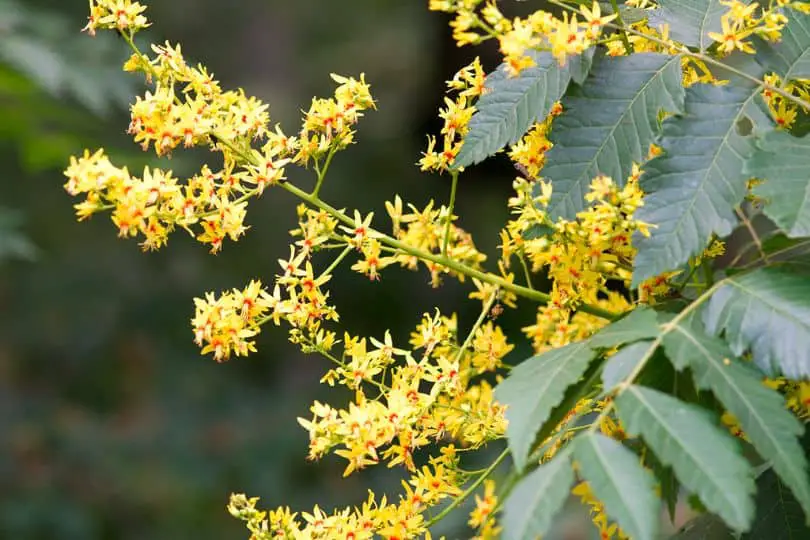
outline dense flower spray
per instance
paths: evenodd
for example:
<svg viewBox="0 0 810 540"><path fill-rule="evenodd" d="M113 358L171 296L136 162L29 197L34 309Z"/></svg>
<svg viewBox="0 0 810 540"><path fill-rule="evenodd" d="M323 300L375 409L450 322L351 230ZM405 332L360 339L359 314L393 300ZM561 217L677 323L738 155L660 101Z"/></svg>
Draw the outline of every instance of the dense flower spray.
<svg viewBox="0 0 810 540"><path fill-rule="evenodd" d="M464 454L499 445L506 431L505 407L496 401L492 390L510 368L503 360L514 348L496 317L519 301L537 302L536 315L522 329L537 354L584 340L621 314L678 296L690 278L670 271L632 287L633 235L649 235L650 226L634 217L644 195L638 183L645 163L635 163L628 179L595 175L584 198L589 205L572 219L553 219L547 211L554 188L541 177L556 118L566 111L558 102L506 151L523 175L513 179L514 194L506 203L512 215L501 231L496 273L485 270L486 258L453 214L459 168L453 167L479 100L488 91L484 68L477 58L447 82L440 134L429 137L419 168L451 175L452 191L448 206L431 202L421 209L396 197L385 204L392 231L385 234L369 212L337 210L318 196L333 158L356 141L358 121L376 105L366 78L333 75L334 95L314 100L293 132L271 124L267 105L239 90L224 90L204 66L189 64L177 44L152 45L150 54L137 48L132 37L149 25L143 4L127 0L90 0L89 35L104 28L118 32L133 50L123 69L143 74L149 89L132 104L129 133L144 150L163 157L190 147L206 147L218 157L189 178L177 178L172 172L147 167L139 175L113 164L102 149L72 158L65 172L67 193L84 198L74 206L80 221L107 211L120 237L137 238L145 251L163 248L174 230L182 228L216 254L246 233L245 217L251 200L271 188L285 190L301 200L287 258L280 260L274 276L251 281L247 286L194 299L193 341L219 363L252 353L263 325L285 326L291 342L332 362L321 382L348 387L354 398L339 407L316 401L298 423L309 433L308 459L334 454L344 459L344 477L373 466L401 467L407 475L397 496L369 492L366 501L342 509L295 512L284 506L268 511L257 509L258 498L232 494L227 511L245 522L252 538L430 538L430 527L467 498L475 498L468 522L480 539L499 536L498 513L511 484L507 479L499 490L492 473L508 454L504 450L484 472L464 469ZM429 9L450 14L452 33L459 46L497 40L509 77L536 65L531 52L548 51L562 66L598 44L610 55L680 50L665 26L651 27L646 17L627 25L632 32L609 33L619 14L604 12L598 3L569 5L559 16L539 9L523 18L508 19L493 0L429 0ZM415 325L408 344L394 343L391 334L363 336L338 328L339 314L327 288L334 271L347 260L354 271L376 282L390 266L426 270L430 284L436 288L447 278L473 283L470 298L481 303L480 316L470 328L460 329L455 314L428 309ZM752 52L751 38L778 41L787 20L783 7L808 12L807 3L779 1L763 5L725 0L721 31L710 33L718 55ZM540 446L535 462L549 461L570 439L574 429L592 428L617 441L627 436L608 399L595 393L578 401ZM624 536L584 481L572 490L589 508L603 539ZM804 418L810 414L810 384L779 379L767 383L787 395L790 407ZM794 123L798 107L782 94L765 89L762 95L775 121L786 129ZM699 57L683 56L683 86L699 83L723 84ZM783 81L772 73L766 82L805 99L810 97L810 80ZM314 172L314 186L308 191L287 181L285 169L298 166ZM722 255L725 245L717 239L691 265ZM551 282L548 295L532 287L539 274ZM650 0L626 2L644 11L656 8ZM746 436L728 413L723 419L735 434ZM600 419L592 425L573 425L594 412ZM650 145L648 159L661 152Z"/></svg>

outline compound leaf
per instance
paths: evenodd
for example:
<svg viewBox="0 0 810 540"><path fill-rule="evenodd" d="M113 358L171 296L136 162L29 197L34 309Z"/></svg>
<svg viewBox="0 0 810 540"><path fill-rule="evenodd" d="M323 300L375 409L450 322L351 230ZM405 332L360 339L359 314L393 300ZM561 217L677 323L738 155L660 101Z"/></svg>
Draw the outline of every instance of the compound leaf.
<svg viewBox="0 0 810 540"><path fill-rule="evenodd" d="M810 516L810 481L808 477L806 459L798 439L805 429L795 416L786 409L784 398L779 393L763 384L762 377L736 359L726 343L718 338L708 335L697 324L679 324L663 337L663 343L668 356L679 369L690 367L699 388L710 389L728 411L734 415L746 435L761 457L770 462L783 481L792 489L795 495Z"/></svg>

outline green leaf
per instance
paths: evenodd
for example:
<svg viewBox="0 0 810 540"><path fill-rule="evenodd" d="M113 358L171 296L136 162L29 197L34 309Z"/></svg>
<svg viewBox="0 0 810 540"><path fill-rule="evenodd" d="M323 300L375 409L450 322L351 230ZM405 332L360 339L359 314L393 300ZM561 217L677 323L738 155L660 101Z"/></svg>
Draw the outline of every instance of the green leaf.
<svg viewBox="0 0 810 540"><path fill-rule="evenodd" d="M681 484L696 494L708 509L718 514L735 530L747 530L753 517L754 509L751 495L754 489L751 467L741 455L739 445L730 435L719 430L709 417L704 409L687 404L660 392L639 386L631 386L617 396L616 403L620 419L624 422L627 432L633 435L641 435L663 463L672 466Z"/></svg>
<svg viewBox="0 0 810 540"><path fill-rule="evenodd" d="M703 320L709 332L718 336L723 331L733 353L738 356L750 349L755 363L770 377L780 372L789 378L796 379L810 377L810 283L806 278L779 268L762 268L750 273L728 277L723 285L713 294L703 312Z"/></svg>
<svg viewBox="0 0 810 540"><path fill-rule="evenodd" d="M597 433L589 433L576 438L574 444L574 459L578 462L580 476L588 482L590 488L597 498L604 503L607 513L629 537L638 540L653 539L657 531L660 508L660 500L655 493L655 480L651 473L640 465L639 458L619 442Z"/></svg>
<svg viewBox="0 0 810 540"><path fill-rule="evenodd" d="M636 219L651 224L650 236L634 235L634 245L638 248L633 277L633 285L637 286L646 279L676 268L701 251L713 233L721 237L730 234L737 221L733 208L741 202L746 192L746 178L742 172L744 161L753 151L753 137L740 135L736 127L742 119L759 113L755 109L756 88L731 86L701 85L690 86L686 93L686 113L665 120L661 144L665 153L646 164L640 187L647 193L643 205L635 214Z"/></svg>
<svg viewBox="0 0 810 540"><path fill-rule="evenodd" d="M788 237L810 236L810 137L798 138L782 131L772 131L757 141L757 148L746 164L744 170L747 176L754 176L764 180L762 184L756 186L753 192L758 196L764 198L767 203L764 208L764 213L785 231Z"/></svg>
<svg viewBox="0 0 810 540"><path fill-rule="evenodd" d="M659 9L650 16L650 26L657 27L663 24L668 24L670 38L691 47L698 47L702 53L715 42L708 36L708 32L721 32L721 16L728 12L728 7L721 4L719 0L659 0Z"/></svg>
<svg viewBox="0 0 810 540"><path fill-rule="evenodd" d="M575 383L582 377L595 354L586 341L582 341L535 356L516 366L507 378L498 385L495 391L495 397L498 402L508 405L505 416L508 421L507 439L517 470L523 470L540 429L549 418L553 409L562 401L567 388Z"/></svg>
<svg viewBox="0 0 810 540"><path fill-rule="evenodd" d="M61 82L64 78L65 67L61 58L56 52L46 45L36 40L21 36L5 36L0 49L0 58L16 66L39 85L51 93L56 93L59 89Z"/></svg>
<svg viewBox="0 0 810 540"><path fill-rule="evenodd" d="M762 384L762 377L735 359L732 352L724 341L708 335L695 324L677 326L663 338L664 347L673 364L679 369L690 367L697 385L702 388L711 390L727 410L735 416L750 441L762 458L771 462L777 473L790 487L810 516L810 480L808 476L806 458L797 438L805 431L803 425L786 408L784 398L777 392Z"/></svg>
<svg viewBox="0 0 810 540"><path fill-rule="evenodd" d="M22 216L19 212L0 206L0 263L7 259L21 259L30 261L36 259L38 250L29 239L18 230L22 224Z"/></svg>
<svg viewBox="0 0 810 540"><path fill-rule="evenodd" d="M553 184L552 196L548 211L552 218L563 217L570 220L585 207L584 195L588 191L592 178L602 173L609 176L622 187L631 173L633 162L642 162L659 131L658 113L662 110L673 112L682 110L684 90L681 84L680 57L657 54L638 54L626 57L600 57L596 61L589 77L582 86L572 86L562 101L564 112L556 121L550 137L555 146L546 154L546 165L541 174Z"/></svg>
<svg viewBox="0 0 810 540"><path fill-rule="evenodd" d="M504 504L504 514L501 522L504 528L503 535L504 540L533 540L546 533L552 524L552 520L562 507L569 495L569 491L574 481L573 473L567 451L557 455L550 461L542 465L522 479L512 491Z"/></svg>
<svg viewBox="0 0 810 540"><path fill-rule="evenodd" d="M513 144L523 136L531 125L546 118L553 104L562 97L571 78L569 67L561 67L549 52L530 52L526 54L532 56L537 66L522 70L517 77L508 76L504 63L486 77L485 86L488 90L476 104L477 111L470 120L468 133L454 162L454 167L465 167L482 161L508 144ZM581 61L574 69L581 71L585 68Z"/></svg>
<svg viewBox="0 0 810 540"><path fill-rule="evenodd" d="M645 307L639 307L623 318L603 328L587 340L592 348L611 348L623 344L644 339L657 337L660 331L655 310Z"/></svg>
<svg viewBox="0 0 810 540"><path fill-rule="evenodd" d="M624 347L607 360L602 373L603 386L605 390L613 388L627 378L633 371L641 360L648 352L652 342L650 341L640 341Z"/></svg>

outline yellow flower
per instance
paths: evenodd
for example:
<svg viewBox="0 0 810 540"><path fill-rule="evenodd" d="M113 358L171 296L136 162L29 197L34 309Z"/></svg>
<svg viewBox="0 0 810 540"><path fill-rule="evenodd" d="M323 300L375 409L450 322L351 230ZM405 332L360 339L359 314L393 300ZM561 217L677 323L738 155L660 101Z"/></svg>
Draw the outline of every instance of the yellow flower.
<svg viewBox="0 0 810 540"><path fill-rule="evenodd" d="M582 14L585 20L582 24L586 29L585 37L593 42L600 37L602 27L616 18L619 15L615 14L604 16L601 15L601 9L598 2L594 1L591 9L589 9L584 5L580 5L580 14Z"/></svg>
<svg viewBox="0 0 810 540"><path fill-rule="evenodd" d="M108 29L114 29L122 31L136 32L151 25L142 14L146 8L138 2L133 2L129 0L90 0L90 15L88 23L83 30L94 36L97 28Z"/></svg>
<svg viewBox="0 0 810 540"><path fill-rule="evenodd" d="M728 54L732 52L736 49L751 54L755 52L750 43L743 41L752 34L752 30L741 27L739 23L730 22L733 19L726 14L721 19L721 32L708 32L708 36L715 41L719 43L718 49L721 53Z"/></svg>
<svg viewBox="0 0 810 540"><path fill-rule="evenodd" d="M475 495L475 508L471 511L468 523L472 528L480 528L488 521L492 520L492 513L498 504L498 499L495 494L495 482L490 479L484 480L484 491L482 495Z"/></svg>

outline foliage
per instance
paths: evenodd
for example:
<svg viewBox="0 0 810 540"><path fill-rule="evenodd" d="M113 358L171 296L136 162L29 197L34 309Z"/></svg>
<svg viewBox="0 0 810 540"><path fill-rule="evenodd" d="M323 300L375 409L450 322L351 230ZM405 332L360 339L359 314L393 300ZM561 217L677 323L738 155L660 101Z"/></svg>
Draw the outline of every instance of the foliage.
<svg viewBox="0 0 810 540"><path fill-rule="evenodd" d="M23 235L18 229L22 221L19 213L7 208L0 207L0 262L9 259L23 259L30 260L36 257L37 250L30 240Z"/></svg>
<svg viewBox="0 0 810 540"><path fill-rule="evenodd" d="M144 250L162 249L177 228L185 229L214 253L246 234L245 217L250 201L274 187L300 199L290 254L269 288L256 279L243 288L196 298L192 326L196 343L220 363L253 352L263 324L286 325L291 342L334 363L322 382L352 389L355 397L342 409L315 400L310 418L298 420L310 436L309 459L335 454L345 461L344 477L383 463L404 468L410 474L397 498L370 492L364 504L335 511L258 510L256 498L234 493L227 510L246 524L253 538L429 537L431 527L484 485L468 521L479 537L534 538L544 535L570 492L587 504L602 537L656 538L657 484L670 509L680 487L737 533L754 532L769 501L756 498L756 466L765 461L810 519L810 492L806 453L798 441L810 412L808 365L810 286L783 248L761 241L750 212L763 212L789 240L803 237L803 170L782 162L782 154L804 143L790 131L799 113L810 113L806 60L810 47L810 6L799 2L662 2L661 9L646 0L630 4L650 14L624 21L620 11L603 16L600 6L553 0L563 16L539 10L522 19L508 20L494 4L468 0L430 0L429 8L453 14L453 34L459 46L497 39L505 62L488 77L477 59L451 79L440 138L430 137L420 168L450 175L449 205L406 206L398 195L385 205L393 226L390 234L373 225L374 215L337 209L319 196L332 160L355 141L358 121L377 106L366 79L331 75L337 86L331 98L314 98L294 136L271 124L266 105L240 91L225 91L204 67L187 64L178 45L152 46L153 57L137 48L133 35L150 24L138 2L95 0L86 30L115 29L133 49L124 69L142 73L153 88L131 106L130 135L161 157L185 147L205 146L222 160L185 180L157 168L135 174L113 164L101 149L72 159L65 173L67 193L85 198L75 206L80 220L108 210L121 237L138 237ZM326 287L336 267L355 256L352 269L375 282L388 267L425 268L434 287L447 278L471 282L482 312L468 332L460 332L456 316L428 310L412 333L409 349L394 344L389 332L379 339L333 330L340 314ZM489 271L471 236L455 223L454 202L463 168L500 150L504 143L523 176L516 179L496 273ZM536 319L523 329L536 354L510 370L503 361L514 347L494 319L517 302L537 302ZM759 253L758 265L725 265L719 257L736 246L722 242L736 228L747 228ZM505 439L509 448L482 472L466 471L462 456ZM315 185L308 191L286 178L287 167L312 168ZM510 452L516 466L496 493L490 477ZM545 274L552 283L547 293L533 287L534 274ZM337 253L320 271L324 253Z"/></svg>
<svg viewBox="0 0 810 540"><path fill-rule="evenodd" d="M79 128L85 120L85 114L77 112L74 106L63 106L56 99L72 100L98 116L109 115L113 110L122 109L134 92L134 84L115 67L121 60L115 37L107 36L94 45L76 35L71 20L63 16L13 0L1 0L0 5L0 97L0 115L4 119L0 128L0 138L15 141L24 165L35 170L61 165L67 152L74 152L86 127Z"/></svg>

